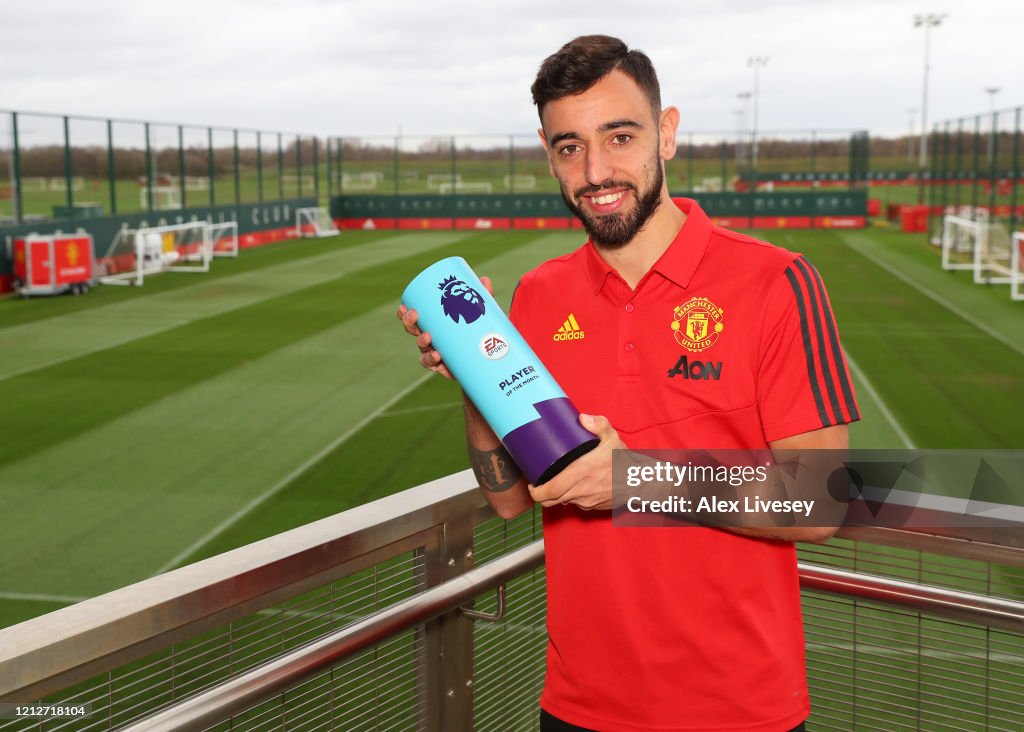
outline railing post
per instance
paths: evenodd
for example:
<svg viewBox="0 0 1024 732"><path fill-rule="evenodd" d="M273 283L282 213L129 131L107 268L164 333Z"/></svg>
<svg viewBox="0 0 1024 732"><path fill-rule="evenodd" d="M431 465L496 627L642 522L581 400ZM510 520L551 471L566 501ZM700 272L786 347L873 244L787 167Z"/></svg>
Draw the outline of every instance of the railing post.
<svg viewBox="0 0 1024 732"><path fill-rule="evenodd" d="M112 120L106 119L107 137L107 153L108 165L109 199L111 215L117 215L117 195L116 186L117 182L116 171L116 163L114 149Z"/></svg>
<svg viewBox="0 0 1024 732"><path fill-rule="evenodd" d="M65 115L63 119L64 153L64 169L66 192L66 203L68 210L68 216L73 217L74 198L73 191L73 167L70 143L70 128L69 117Z"/></svg>
<svg viewBox="0 0 1024 732"><path fill-rule="evenodd" d="M1015 111L1011 178L1010 217L1010 232L1015 231L1018 220L1017 211L1018 191L1021 179L1024 179L1024 173L1021 169L1021 161L1020 157L1021 147L1021 116L1022 108L1018 107Z"/></svg>
<svg viewBox="0 0 1024 732"><path fill-rule="evenodd" d="M473 622L457 610L441 616L425 625L422 658L426 717L425 726L426 732L471 732L473 728ZM443 582L463 574L473 567L473 521L471 516L463 516L445 524L439 546L427 548L426 567L428 585L435 572Z"/></svg>
<svg viewBox="0 0 1024 732"><path fill-rule="evenodd" d="M184 144L184 129L182 125L178 125L178 144L179 192L181 203L181 208L184 209L188 207L187 196L186 171L186 162Z"/></svg>
<svg viewBox="0 0 1024 732"><path fill-rule="evenodd" d="M151 213L154 209L154 203L153 188L154 184L153 165L150 137L150 122L144 122L145 148L146 172L147 187L146 204L146 211Z"/></svg>
<svg viewBox="0 0 1024 732"><path fill-rule="evenodd" d="M262 135L260 131L256 131L257 179L257 186L258 190L257 195L259 203L263 203L264 198L263 177L262 144Z"/></svg>
<svg viewBox="0 0 1024 732"><path fill-rule="evenodd" d="M240 166L239 135L239 130L233 129L233 160L235 205L241 204L241 189Z"/></svg>
<svg viewBox="0 0 1024 732"><path fill-rule="evenodd" d="M278 200L284 200L283 167L283 146L282 135L279 131L277 134L277 149L278 153L277 157L278 181Z"/></svg>
<svg viewBox="0 0 1024 732"><path fill-rule="evenodd" d="M216 205L216 169L215 152L213 134L213 128L207 128L208 154L208 172L210 196L208 204L212 207Z"/></svg>
<svg viewBox="0 0 1024 732"><path fill-rule="evenodd" d="M320 206L320 192L319 169L319 146L318 137L314 136L312 139L312 156L314 191L314 197L316 201L316 205Z"/></svg>
<svg viewBox="0 0 1024 732"><path fill-rule="evenodd" d="M18 114L15 112L11 112L12 144L12 163L14 183L14 212L16 223L22 223L24 218L23 191L23 186L20 156L20 148L18 134Z"/></svg>

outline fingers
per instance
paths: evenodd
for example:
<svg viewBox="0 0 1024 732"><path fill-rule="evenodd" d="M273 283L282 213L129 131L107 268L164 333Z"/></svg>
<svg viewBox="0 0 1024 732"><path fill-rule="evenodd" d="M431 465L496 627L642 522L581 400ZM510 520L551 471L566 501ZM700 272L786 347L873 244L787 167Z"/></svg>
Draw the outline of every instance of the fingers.
<svg viewBox="0 0 1024 732"><path fill-rule="evenodd" d="M398 317L407 333L414 336L418 336L422 332L417 324L418 318L418 314L416 310L407 308L405 305L401 305L398 309L397 313Z"/></svg>
<svg viewBox="0 0 1024 732"><path fill-rule="evenodd" d="M408 308L402 304L397 311L397 317L401 321L406 332L416 338L416 342L420 352L419 363L425 368L449 379L453 378L452 374L443 362L441 355L438 351L432 348L432 340L429 332L423 331L418 327L418 314L416 310Z"/></svg>
<svg viewBox="0 0 1024 732"><path fill-rule="evenodd" d="M539 487L528 486L533 499L544 507L571 504L583 510L609 509L612 504L611 467L612 455L616 447L624 447L617 433L606 417L586 414L580 414L580 425L601 439L601 444L598 448L576 459L549 482Z"/></svg>
<svg viewBox="0 0 1024 732"><path fill-rule="evenodd" d="M537 502L546 507L559 505L569 502L572 490L579 480L573 473L573 465L571 464L552 480L540 486L528 486L532 497Z"/></svg>
<svg viewBox="0 0 1024 732"><path fill-rule="evenodd" d="M493 298L494 294L494 291L491 279L488 277L484 276L480 278L482 283L488 292Z"/></svg>

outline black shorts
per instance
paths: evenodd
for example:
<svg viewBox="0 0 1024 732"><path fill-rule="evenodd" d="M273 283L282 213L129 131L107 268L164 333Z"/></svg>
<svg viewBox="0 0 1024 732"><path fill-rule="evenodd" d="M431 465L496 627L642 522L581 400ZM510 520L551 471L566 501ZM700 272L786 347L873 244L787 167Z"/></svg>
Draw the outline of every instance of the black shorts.
<svg viewBox="0 0 1024 732"><path fill-rule="evenodd" d="M548 713L542 709L540 715L540 732L600 732L572 725L561 720ZM800 724L789 732L806 732L804 723Z"/></svg>

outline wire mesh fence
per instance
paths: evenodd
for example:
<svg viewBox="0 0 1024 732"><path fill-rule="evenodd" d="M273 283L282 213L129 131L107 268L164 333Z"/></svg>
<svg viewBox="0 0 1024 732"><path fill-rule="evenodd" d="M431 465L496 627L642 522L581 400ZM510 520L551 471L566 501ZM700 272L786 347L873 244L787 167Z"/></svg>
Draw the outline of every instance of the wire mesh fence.
<svg viewBox="0 0 1024 732"><path fill-rule="evenodd" d="M0 225L57 220L78 220L151 211L169 211L192 207L254 203L312 196L319 197L327 179L319 164L322 156L313 137L295 134L167 123L10 111L0 111Z"/></svg>
<svg viewBox="0 0 1024 732"><path fill-rule="evenodd" d="M442 517L439 531L423 531L400 516L382 519L387 539L357 550L373 552L373 561L322 584L297 592L198 633L187 633L162 648L113 667L39 701L91 707L89 719L0 720L0 730L117 730L292 654L302 654L313 645L393 606L411 601L447 577L458 577L465 566L487 567L536 542L543 535L539 509L505 522L475 502L465 503L473 495L462 490L439 498L429 513ZM505 582L504 604L493 591L476 593L472 611L495 616L473 620L457 610L389 635L284 689L270 693L204 728L214 730L398 730L469 729L498 732L536 730L547 643L544 569L522 570ZM815 730L1018 730L1024 728L1024 634L846 594L803 590L807 664L813 709L808 725ZM1021 550L920 535L911 541L890 529L859 537L856 528L824 545L800 545L802 566L837 568L864 577L889 578L1017 602L1024 596L1024 560ZM469 654L469 665L456 669L461 654ZM251 573L239 575L233 586L242 587ZM465 706L463 718L445 705ZM452 495L464 506L451 514ZM344 540L354 553L361 539ZM469 634L458 629L469 622Z"/></svg>

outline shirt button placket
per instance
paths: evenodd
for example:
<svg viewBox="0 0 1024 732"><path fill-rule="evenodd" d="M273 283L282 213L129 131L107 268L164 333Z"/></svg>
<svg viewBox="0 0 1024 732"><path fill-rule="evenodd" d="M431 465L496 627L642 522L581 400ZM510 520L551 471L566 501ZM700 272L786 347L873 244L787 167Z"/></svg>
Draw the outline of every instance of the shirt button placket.
<svg viewBox="0 0 1024 732"><path fill-rule="evenodd" d="M628 379L634 379L639 373L638 361L637 357L638 353L635 339L637 331L634 322L635 306L633 302L629 302L624 305L620 321L620 339L621 350L619 375Z"/></svg>

